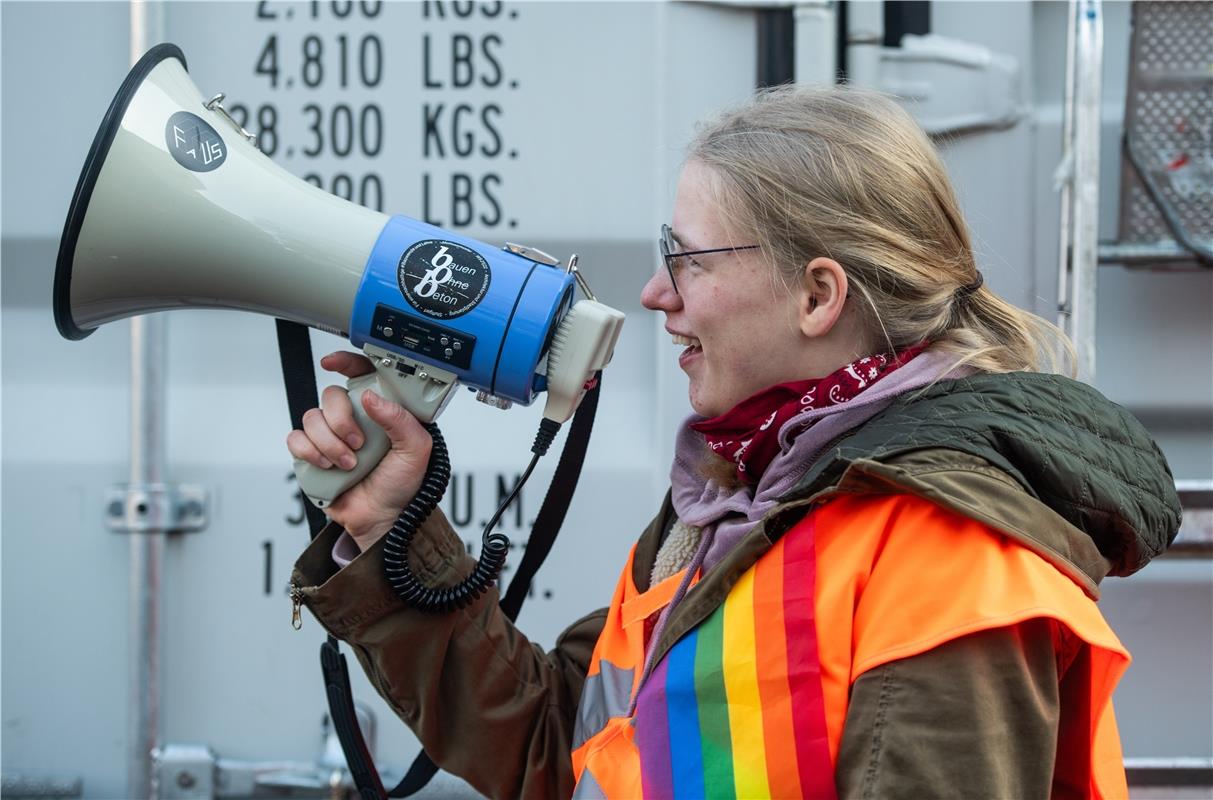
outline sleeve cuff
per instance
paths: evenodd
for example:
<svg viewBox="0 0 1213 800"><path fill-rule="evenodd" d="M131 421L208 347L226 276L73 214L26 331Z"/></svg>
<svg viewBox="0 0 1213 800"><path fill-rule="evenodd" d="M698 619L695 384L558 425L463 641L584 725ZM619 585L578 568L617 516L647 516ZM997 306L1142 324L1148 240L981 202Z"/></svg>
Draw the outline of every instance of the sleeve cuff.
<svg viewBox="0 0 1213 800"><path fill-rule="evenodd" d="M330 523L316 537L296 562L291 581L300 588L304 602L323 626L340 639L350 639L390 611L402 609L404 605L385 578L383 550L386 536L339 568L336 560L342 537L350 538L338 524ZM422 525L413 539L409 555L409 563L415 575L427 586L451 586L470 573L474 563L440 509L436 509Z"/></svg>
<svg viewBox="0 0 1213 800"><path fill-rule="evenodd" d="M347 532L343 530L333 546L331 553L332 558L339 568L343 568L349 565L357 556L361 554L361 551L355 540Z"/></svg>

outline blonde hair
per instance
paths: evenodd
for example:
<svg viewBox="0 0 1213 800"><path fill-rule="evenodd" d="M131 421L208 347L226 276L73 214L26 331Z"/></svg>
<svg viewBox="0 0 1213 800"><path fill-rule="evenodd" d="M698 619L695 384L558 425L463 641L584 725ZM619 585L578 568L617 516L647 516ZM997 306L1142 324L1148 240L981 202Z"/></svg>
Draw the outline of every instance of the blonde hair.
<svg viewBox="0 0 1213 800"><path fill-rule="evenodd" d="M968 232L947 174L931 142L907 112L886 96L854 87L788 87L764 90L745 103L706 122L689 148L688 158L709 167L735 235L757 243L787 287L802 284L805 264L823 254L841 264L869 329L895 351L928 339L933 349L954 354L957 362L983 372L1071 370L1073 348L1058 327L1001 299L980 283Z"/></svg>

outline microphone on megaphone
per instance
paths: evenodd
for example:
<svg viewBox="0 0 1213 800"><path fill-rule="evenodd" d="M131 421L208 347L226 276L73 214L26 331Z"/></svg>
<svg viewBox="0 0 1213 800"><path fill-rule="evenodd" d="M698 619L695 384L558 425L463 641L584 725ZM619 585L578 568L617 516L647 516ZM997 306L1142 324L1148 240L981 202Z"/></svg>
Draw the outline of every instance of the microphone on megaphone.
<svg viewBox="0 0 1213 800"><path fill-rule="evenodd" d="M140 314L178 308L235 308L291 320L347 338L374 362L376 373L349 381L353 409L366 438L353 470L323 469L295 460L300 487L317 506L324 507L373 469L390 449L386 434L365 415L359 394L372 386L428 424L440 414L460 382L477 389L479 399L504 409L515 402L527 405L546 390L545 419L558 426L572 415L593 375L610 361L625 315L594 300L571 258L567 269L539 250L510 244L502 250L405 216L387 216L336 197L294 176L270 160L222 106L223 94L205 102L187 73L184 55L174 44L156 45L133 67L107 110L82 170L63 231L54 280L53 308L57 327L65 338L82 339L102 324ZM588 298L572 302L577 281Z"/></svg>

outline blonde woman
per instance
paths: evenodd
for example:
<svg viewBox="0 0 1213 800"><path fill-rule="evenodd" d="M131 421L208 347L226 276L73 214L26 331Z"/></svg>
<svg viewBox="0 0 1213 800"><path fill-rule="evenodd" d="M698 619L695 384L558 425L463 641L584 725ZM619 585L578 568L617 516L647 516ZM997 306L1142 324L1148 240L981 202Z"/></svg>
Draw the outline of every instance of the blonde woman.
<svg viewBox="0 0 1213 800"><path fill-rule="evenodd" d="M325 628L354 644L365 669L437 763L493 797L1119 797L1127 793L1110 696L1129 656L1094 604L1102 577L1131 574L1167 546L1178 528L1179 511L1166 461L1137 422L1088 387L1051 373L1067 346L1054 328L999 299L983 284L953 192L932 145L909 117L887 98L859 90L788 88L765 93L707 123L689 149L670 224L661 229L662 265L641 292L642 304L662 314L690 383L691 415L678 434L669 498L634 547L608 607L573 624L548 654L529 644L497 610L495 593L446 616L421 615L397 599L382 576L382 537L419 485L431 442L416 421L392 402L367 398L367 411L393 440L393 452L365 481L331 506L331 524L299 561L294 579ZM334 391L287 441L292 454L318 464L337 463L362 441L344 395ZM415 571L434 585L454 583L470 568L461 543L437 510L414 540ZM349 377L370 368L354 354L333 354L323 365Z"/></svg>

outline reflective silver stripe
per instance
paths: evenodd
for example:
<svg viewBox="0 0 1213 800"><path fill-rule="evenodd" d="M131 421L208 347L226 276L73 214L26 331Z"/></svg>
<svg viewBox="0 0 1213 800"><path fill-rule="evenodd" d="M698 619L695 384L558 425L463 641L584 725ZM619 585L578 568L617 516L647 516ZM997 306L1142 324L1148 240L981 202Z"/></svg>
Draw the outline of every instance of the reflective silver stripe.
<svg viewBox="0 0 1213 800"><path fill-rule="evenodd" d="M603 729L611 717L622 717L627 715L636 670L619 668L607 661L601 659L599 673L586 679L579 703L578 713L574 731L573 750L577 749Z"/></svg>
<svg viewBox="0 0 1213 800"><path fill-rule="evenodd" d="M607 796L588 769L584 769L581 777L576 785L573 795L573 800L607 800Z"/></svg>

